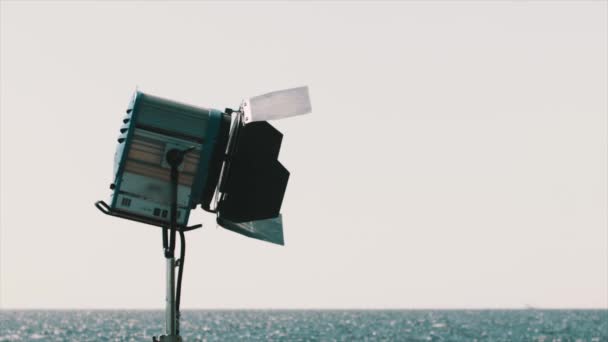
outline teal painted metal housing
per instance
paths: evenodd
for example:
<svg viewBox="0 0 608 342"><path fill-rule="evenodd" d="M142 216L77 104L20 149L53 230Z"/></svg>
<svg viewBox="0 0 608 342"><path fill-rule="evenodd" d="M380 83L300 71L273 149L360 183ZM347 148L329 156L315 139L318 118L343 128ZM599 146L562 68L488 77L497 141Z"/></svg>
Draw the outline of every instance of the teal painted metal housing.
<svg viewBox="0 0 608 342"><path fill-rule="evenodd" d="M112 209L159 222L170 222L170 168L165 159L166 152L173 148L185 150L193 147L191 152L187 153L181 166L178 190L178 224L187 225L190 210L200 203L203 187L206 183L212 156L215 149L223 113L218 110L202 108L179 103L136 91L129 105L121 127L115 157L113 191L110 207Z"/></svg>

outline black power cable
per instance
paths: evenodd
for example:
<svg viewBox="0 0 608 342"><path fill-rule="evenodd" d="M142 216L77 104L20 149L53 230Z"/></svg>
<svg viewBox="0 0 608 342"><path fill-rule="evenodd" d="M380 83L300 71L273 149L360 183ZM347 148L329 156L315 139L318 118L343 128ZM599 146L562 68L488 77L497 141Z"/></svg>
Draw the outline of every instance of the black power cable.
<svg viewBox="0 0 608 342"><path fill-rule="evenodd" d="M179 260L178 273L176 289L176 312L177 320L179 323L180 315L180 311L181 289L183 273L185 258L185 252L186 248L185 235L183 231L179 229L180 241L180 256ZM177 333L179 336L179 325L177 325Z"/></svg>

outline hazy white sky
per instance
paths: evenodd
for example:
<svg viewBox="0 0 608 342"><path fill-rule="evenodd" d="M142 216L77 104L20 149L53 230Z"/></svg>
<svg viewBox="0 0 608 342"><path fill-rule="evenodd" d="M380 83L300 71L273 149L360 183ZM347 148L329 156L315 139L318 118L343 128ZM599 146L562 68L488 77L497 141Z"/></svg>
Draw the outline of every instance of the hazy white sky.
<svg viewBox="0 0 608 342"><path fill-rule="evenodd" d="M102 215L92 206L96 200L109 198L114 150L121 118L135 86L149 93L187 103L220 109L238 106L242 98L284 88L309 84L314 114L274 123L285 135L280 159L292 172L283 208L287 246L282 248L246 238L216 227L213 216L200 210L193 213L190 223L203 223L206 228L188 234L188 251L182 302L184 308L389 308L522 307L608 307L607 149L608 75L608 6L606 1L451 2L221 3L183 2L84 3L2 2L0 7L1 155L0 307L5 308L161 308L164 304L164 263L159 229Z"/></svg>

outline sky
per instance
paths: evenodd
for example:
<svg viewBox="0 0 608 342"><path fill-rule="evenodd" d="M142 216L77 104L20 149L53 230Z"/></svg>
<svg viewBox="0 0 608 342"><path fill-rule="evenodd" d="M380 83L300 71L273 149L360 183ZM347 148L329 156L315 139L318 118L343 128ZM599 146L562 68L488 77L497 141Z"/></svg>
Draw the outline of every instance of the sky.
<svg viewBox="0 0 608 342"><path fill-rule="evenodd" d="M199 209L191 214L190 224L203 223L203 229L187 233L187 254L181 308L523 308L608 308L608 1L330 2L78 2L0 2L0 308L164 308L165 267L159 228L102 215L92 204L109 198L116 139L124 111L136 87L147 93L198 106L216 108L237 107L243 98L301 85L309 85L313 113L272 123L285 134L279 160L292 172L282 209L286 247L249 239L216 226L214 216Z"/></svg>

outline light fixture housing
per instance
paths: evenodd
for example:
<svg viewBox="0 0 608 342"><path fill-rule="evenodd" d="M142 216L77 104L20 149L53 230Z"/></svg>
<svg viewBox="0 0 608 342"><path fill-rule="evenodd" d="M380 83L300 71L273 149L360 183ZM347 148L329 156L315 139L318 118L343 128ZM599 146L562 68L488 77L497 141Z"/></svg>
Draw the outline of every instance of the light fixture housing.
<svg viewBox="0 0 608 342"><path fill-rule="evenodd" d="M123 119L115 155L112 194L109 203L98 202L98 208L107 214L162 227L170 225L171 188L170 167L166 159L167 152L172 149L188 150L179 169L177 205L177 226L186 230L191 210L200 205L204 210L217 214L217 222L220 226L243 235L277 244L284 245L282 219L280 211L290 172L278 161L278 157L283 135L265 120L304 114L311 110L307 87L300 87L259 96L244 100L239 110L220 110L191 106L136 91L130 102Z"/></svg>

